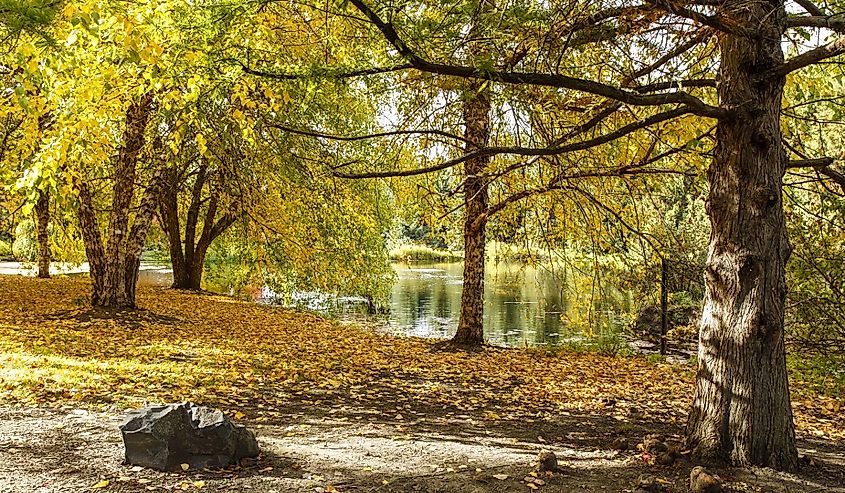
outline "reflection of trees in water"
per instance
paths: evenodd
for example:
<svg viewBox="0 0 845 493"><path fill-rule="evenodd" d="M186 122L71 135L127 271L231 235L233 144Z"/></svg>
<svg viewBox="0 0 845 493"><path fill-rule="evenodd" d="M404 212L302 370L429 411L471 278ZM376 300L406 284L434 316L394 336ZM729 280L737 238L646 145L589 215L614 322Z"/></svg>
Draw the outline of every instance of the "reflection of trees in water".
<svg viewBox="0 0 845 493"><path fill-rule="evenodd" d="M485 333L492 341L514 345L554 342L561 338L581 334L584 327L564 322L561 317L561 311L571 320L588 319L579 310L617 310L625 307L615 306L613 297L597 292L594 299L590 293L571 293L579 283L566 279L561 270L554 271L514 264L500 263L488 266L485 282ZM446 337L451 336L456 328L460 305L462 264L416 265L408 272L401 266L395 266L401 272L391 294L391 319L395 325L413 334ZM428 268L441 270L438 272L419 272ZM573 302L573 298L580 298L580 302Z"/></svg>

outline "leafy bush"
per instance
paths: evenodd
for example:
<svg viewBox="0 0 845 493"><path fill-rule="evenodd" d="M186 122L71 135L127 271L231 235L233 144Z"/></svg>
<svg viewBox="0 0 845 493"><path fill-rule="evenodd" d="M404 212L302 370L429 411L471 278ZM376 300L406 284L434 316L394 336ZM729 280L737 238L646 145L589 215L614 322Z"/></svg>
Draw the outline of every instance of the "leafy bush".
<svg viewBox="0 0 845 493"><path fill-rule="evenodd" d="M37 254L37 245L35 235L35 223L30 219L25 219L19 223L15 229L15 239L11 248L12 253L17 259L31 262L36 260Z"/></svg>

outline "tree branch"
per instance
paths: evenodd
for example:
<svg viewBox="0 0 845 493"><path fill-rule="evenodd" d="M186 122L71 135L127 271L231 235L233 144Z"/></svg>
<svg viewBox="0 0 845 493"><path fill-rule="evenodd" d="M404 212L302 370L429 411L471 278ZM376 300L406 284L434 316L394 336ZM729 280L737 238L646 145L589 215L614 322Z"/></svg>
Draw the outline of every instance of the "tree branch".
<svg viewBox="0 0 845 493"><path fill-rule="evenodd" d="M733 21L720 15L707 15L684 7L678 6L667 0L645 0L649 3L680 17L689 19L722 32L739 36L756 39L761 37L761 32L736 25L732 25Z"/></svg>
<svg viewBox="0 0 845 493"><path fill-rule="evenodd" d="M845 54L845 36L842 36L832 42L794 57L777 67L767 75L784 76L805 67L819 62L829 58Z"/></svg>
<svg viewBox="0 0 845 493"><path fill-rule="evenodd" d="M840 33L845 33L845 17L841 16L835 16L813 15L815 16L789 17L786 22L787 27L791 28L798 27L827 28Z"/></svg>
<svg viewBox="0 0 845 493"><path fill-rule="evenodd" d="M475 158L504 154L528 156L548 156L590 149L618 139L643 128L691 113L688 107L681 107L656 114L621 127L616 130L594 138L570 144L543 148L507 147L485 147L431 167L408 170L353 174L332 172L335 177L353 179L403 177L420 175L449 168L466 161Z"/></svg>
<svg viewBox="0 0 845 493"><path fill-rule="evenodd" d="M295 134L300 135L338 141L351 142L386 137L404 135L434 135L457 140L464 142L468 142L464 137L444 131L436 130L404 130L392 131L356 136L341 136L318 132L310 130L298 129L278 124L268 124L269 127Z"/></svg>
<svg viewBox="0 0 845 493"><path fill-rule="evenodd" d="M250 67L241 61L236 59L227 59L223 61L230 61L235 63L240 66L243 71L248 74L278 80L297 80L309 78L331 78L340 79L382 74L415 68L409 63L386 67L374 67L370 68L353 70L336 69L323 69L310 73L293 73L275 72L256 69Z"/></svg>
<svg viewBox="0 0 845 493"><path fill-rule="evenodd" d="M726 110L706 104L701 100L687 93L680 91L664 94L653 94L645 95L597 82L556 74L509 72L457 65L449 65L431 62L420 57L402 39L392 24L384 21L362 0L350 0L380 31L388 43L394 47L410 64L414 68L428 73L474 79L487 80L509 84L524 84L569 89L601 96L634 106L658 106L668 104L682 104L687 106L690 113L711 118L723 118L729 114Z"/></svg>
<svg viewBox="0 0 845 493"><path fill-rule="evenodd" d="M799 4L806 11L810 14L814 16L825 16L822 10L812 2L809 0L795 0L797 4Z"/></svg>

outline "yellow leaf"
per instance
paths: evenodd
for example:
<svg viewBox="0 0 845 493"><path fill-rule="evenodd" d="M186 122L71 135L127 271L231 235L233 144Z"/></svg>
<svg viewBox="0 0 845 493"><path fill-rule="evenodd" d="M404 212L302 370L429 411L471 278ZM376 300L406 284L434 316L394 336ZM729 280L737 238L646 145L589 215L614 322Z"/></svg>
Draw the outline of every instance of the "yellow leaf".
<svg viewBox="0 0 845 493"><path fill-rule="evenodd" d="M197 481L193 482L193 486L197 488L202 488L205 486L205 482L201 480L199 481Z"/></svg>
<svg viewBox="0 0 845 493"><path fill-rule="evenodd" d="M96 489L103 488L104 488L108 486L110 482L108 481L110 480L102 480L91 487L93 488L98 488Z"/></svg>
<svg viewBox="0 0 845 493"><path fill-rule="evenodd" d="M183 471L188 471L190 467L190 465L186 463L184 463L180 464L180 466Z"/></svg>

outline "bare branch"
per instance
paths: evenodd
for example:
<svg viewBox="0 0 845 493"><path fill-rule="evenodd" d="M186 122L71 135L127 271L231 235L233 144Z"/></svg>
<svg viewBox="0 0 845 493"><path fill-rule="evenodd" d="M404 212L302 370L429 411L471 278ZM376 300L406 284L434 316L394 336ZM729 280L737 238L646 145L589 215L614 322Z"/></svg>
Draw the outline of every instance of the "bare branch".
<svg viewBox="0 0 845 493"><path fill-rule="evenodd" d="M230 58L225 60L239 65L244 72L251 75L278 80L297 80L311 78L329 78L340 79L382 74L395 72L414 68L411 64L407 63L386 67L376 67L352 70L336 68L329 68L323 69L309 73L290 73L269 71L252 68L239 60Z"/></svg>
<svg viewBox="0 0 845 493"><path fill-rule="evenodd" d="M835 16L813 15L815 16L793 17L789 17L786 22L787 27L793 28L798 27L827 28L840 33L845 33L845 17L841 16Z"/></svg>
<svg viewBox="0 0 845 493"><path fill-rule="evenodd" d="M809 0L795 0L797 4L799 4L806 11L810 14L814 16L823 16L824 14L822 10L812 2Z"/></svg>
<svg viewBox="0 0 845 493"><path fill-rule="evenodd" d="M451 139L459 140L466 143L469 143L464 137L444 131L436 130L404 130L392 131L356 136L341 136L318 132L310 130L298 129L277 124L267 124L268 127L275 128L290 133L306 136L338 141L350 142L374 139L385 137L405 135L434 135Z"/></svg>
<svg viewBox="0 0 845 493"><path fill-rule="evenodd" d="M762 36L758 31L737 25L730 19L719 15L708 15L673 4L670 0L645 0L649 3L680 17L689 19L722 32L739 36L756 39Z"/></svg>
<svg viewBox="0 0 845 493"><path fill-rule="evenodd" d="M784 76L800 69L824 60L830 58L845 54L845 36L842 36L834 41L818 48L806 52L792 58L770 72L767 76L773 75L780 76Z"/></svg>
<svg viewBox="0 0 845 493"><path fill-rule="evenodd" d="M624 126L606 134L590 139L569 144L542 148L528 148L515 146L507 147L484 147L431 167L397 171L376 172L355 174L333 172L334 177L354 179L401 177L414 176L438 171L452 167L474 158L505 154L528 156L549 156L590 149L613 141L641 129L691 113L689 108L683 106L675 109L655 114Z"/></svg>
<svg viewBox="0 0 845 493"><path fill-rule="evenodd" d="M474 79L487 80L509 84L526 84L569 89L597 95L635 106L658 106L668 104L679 104L686 105L689 113L712 118L723 118L729 114L726 110L705 104L702 100L682 91L663 94L641 94L598 82L554 74L515 72L481 69L475 67L456 65L449 65L431 62L420 57L402 39L392 24L384 21L362 0L350 0L379 30L387 41L416 69L430 73Z"/></svg>

